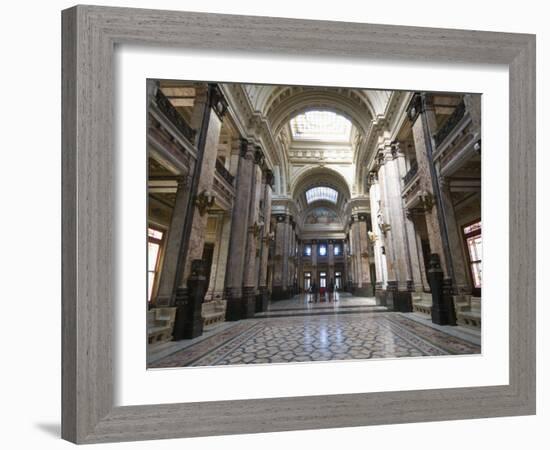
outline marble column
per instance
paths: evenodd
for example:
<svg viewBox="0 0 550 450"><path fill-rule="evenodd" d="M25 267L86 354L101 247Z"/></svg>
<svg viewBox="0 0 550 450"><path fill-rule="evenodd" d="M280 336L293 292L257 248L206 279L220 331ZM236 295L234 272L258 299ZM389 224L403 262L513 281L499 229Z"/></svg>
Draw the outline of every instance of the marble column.
<svg viewBox="0 0 550 450"><path fill-rule="evenodd" d="M450 251L453 264L455 286L458 294L466 293L469 294L473 291L468 274L468 267L466 266L467 256L465 253L461 229L457 225L450 187L446 179L440 179L440 188L442 204L445 211L446 221Z"/></svg>
<svg viewBox="0 0 550 450"><path fill-rule="evenodd" d="M387 286L387 275L386 258L384 253L383 236L378 227L378 218L380 215L380 187L378 181L378 173L374 171L369 174L369 192L371 215L371 224L373 232L372 237L373 241L373 253L376 275L376 293L378 303L384 303L383 291L385 291Z"/></svg>
<svg viewBox="0 0 550 450"><path fill-rule="evenodd" d="M334 242L333 240L329 240L328 245L328 266L327 283L327 287L330 286L330 285L331 280L334 284L334 276L335 272L334 261Z"/></svg>
<svg viewBox="0 0 550 450"><path fill-rule="evenodd" d="M274 234L271 229L271 209L274 177L272 171L267 169L264 171L263 198L264 209L263 213L264 217L264 226L262 230L262 242L259 277L259 293L261 300L261 304L258 309L264 312L267 308L270 296L268 286L268 266L269 248L272 237Z"/></svg>
<svg viewBox="0 0 550 450"><path fill-rule="evenodd" d="M232 145L239 145L239 160L236 181L236 192L232 214L232 222L226 278L226 295L227 301L226 320L240 320L245 314L245 307L243 299L243 287L249 215L252 191L252 180L254 173L254 146L242 139Z"/></svg>
<svg viewBox="0 0 550 450"><path fill-rule="evenodd" d="M353 294L357 288L359 281L359 267L357 263L358 250L357 243L357 225L354 216L351 216L350 220L349 231L350 252L351 258L350 260L351 264L351 290Z"/></svg>
<svg viewBox="0 0 550 450"><path fill-rule="evenodd" d="M184 234L185 224L187 217L188 204L190 200L189 177L186 176L179 179L177 189L176 196L169 229L166 238L166 244L162 267L160 271L159 287L157 297L154 303L157 306L173 306L175 303L175 298L177 283L177 277L178 265L183 262L181 257Z"/></svg>
<svg viewBox="0 0 550 450"><path fill-rule="evenodd" d="M386 165L387 160L384 150L380 149L377 155L377 160L379 196L378 208L375 229L379 239L385 263L385 283L384 290L378 296L381 303L391 308L394 308L394 295L398 290L397 288L398 284L395 263L395 252L393 244L393 239L390 239L389 232L391 226L389 222L389 209L391 194L389 196L386 181L388 173Z"/></svg>
<svg viewBox="0 0 550 450"><path fill-rule="evenodd" d="M190 272L192 261L202 259L207 218L208 218L207 209L211 204L213 192L213 184L218 148L223 116L226 112L227 106L219 88L209 90L209 95L204 95L196 99L196 103L207 102L206 108L207 120L206 130L201 131L204 135L202 148L195 174L194 203L195 208L191 216L191 226L187 251L181 284L185 284ZM195 110L199 111L203 109L196 105Z"/></svg>
<svg viewBox="0 0 550 450"><path fill-rule="evenodd" d="M259 222L259 211L260 201L262 197L262 171L261 166L265 160L259 147L256 147L254 154L254 165L252 171L252 177L250 185L250 204L248 218L246 252L245 264L243 282L243 318L248 318L253 317L256 309L257 279L257 265L258 261L257 254L261 229Z"/></svg>
<svg viewBox="0 0 550 450"><path fill-rule="evenodd" d="M356 281L357 283L354 294L360 296L373 296L374 292L372 286L370 274L369 248L367 230L367 225L368 215L365 213L359 213L354 216L353 228L354 226L354 237L356 253L357 277Z"/></svg>
<svg viewBox="0 0 550 450"><path fill-rule="evenodd" d="M214 277L210 282L210 289L212 292L212 297L214 300L223 299L225 296L225 281L227 269L227 264L231 230L231 214L225 213L222 219L220 236L218 246L218 250L216 270Z"/></svg>
<svg viewBox="0 0 550 450"><path fill-rule="evenodd" d="M290 236L290 231L291 227L290 223L291 217L285 214L277 214L276 217L275 244L274 267L272 297L273 300L279 300L288 298L288 269L289 247L288 243Z"/></svg>
<svg viewBox="0 0 550 450"><path fill-rule="evenodd" d="M317 241L313 240L311 244L311 253L312 275L312 284L314 280L317 287L318 289L319 287L318 279L317 259L318 255L317 248Z"/></svg>
<svg viewBox="0 0 550 450"><path fill-rule="evenodd" d="M431 253L437 253L440 257L441 266L445 277L449 277L450 273L447 261L447 255L443 238L445 232L441 227L441 219L438 215L440 212L436 203L436 193L433 192L434 184L430 164L431 166L429 151L431 147L431 138L428 134L424 123L424 119L428 127L433 131L437 130L437 126L435 112L432 105L428 102L422 102L420 94L416 94L407 112L412 123L412 129L418 167L418 174L420 185L420 190L423 196L422 202L425 213L426 223Z"/></svg>

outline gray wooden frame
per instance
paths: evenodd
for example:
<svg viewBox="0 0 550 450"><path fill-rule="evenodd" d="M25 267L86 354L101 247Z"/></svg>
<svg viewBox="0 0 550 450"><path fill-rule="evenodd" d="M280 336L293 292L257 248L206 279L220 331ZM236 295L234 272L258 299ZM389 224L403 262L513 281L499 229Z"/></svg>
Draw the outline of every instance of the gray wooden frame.
<svg viewBox="0 0 550 450"><path fill-rule="evenodd" d="M518 34L211 14L87 6L76 6L62 12L63 41L62 46L62 178L63 234L62 257L62 438L78 443L86 443L357 426L380 424L535 414L535 35ZM497 386L247 400L114 407L112 358L114 277L113 246L113 157L113 50L117 43L133 43L197 49L211 49L272 54L317 55L329 57L382 58L446 62L504 64L509 67L510 95L510 299L510 379L508 385Z"/></svg>

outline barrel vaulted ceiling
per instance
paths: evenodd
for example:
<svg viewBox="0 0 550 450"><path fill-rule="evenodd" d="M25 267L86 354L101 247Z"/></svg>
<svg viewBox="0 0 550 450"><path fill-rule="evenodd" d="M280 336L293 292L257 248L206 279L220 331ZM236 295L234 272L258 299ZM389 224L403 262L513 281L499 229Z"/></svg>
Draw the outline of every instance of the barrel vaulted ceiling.
<svg viewBox="0 0 550 450"><path fill-rule="evenodd" d="M255 113L265 119L284 158L284 169L281 175L284 185L279 194L293 199L302 213L299 221L304 222L315 205L308 205L306 198L306 191L316 186L326 186L337 190L339 194L337 204L323 202L323 207L333 210L343 220L347 204L356 190L356 168L358 156L363 154L367 139L374 123L386 114L391 97L393 92L361 89L291 86L243 85L244 90ZM316 119L325 121L318 129L318 139L311 135L296 133L297 123ZM336 134L336 130L322 130L323 124L330 124L329 120L333 121L334 128L339 127L344 131L351 130L345 139ZM315 124L310 124L309 129L315 129ZM345 122L349 123L349 127L345 127Z"/></svg>

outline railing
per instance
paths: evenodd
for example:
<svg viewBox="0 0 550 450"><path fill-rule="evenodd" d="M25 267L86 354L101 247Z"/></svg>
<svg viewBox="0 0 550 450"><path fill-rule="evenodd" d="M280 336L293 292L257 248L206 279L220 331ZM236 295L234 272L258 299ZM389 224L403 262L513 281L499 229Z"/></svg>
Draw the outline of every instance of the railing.
<svg viewBox="0 0 550 450"><path fill-rule="evenodd" d="M403 179L404 186L405 185L406 185L414 178L418 171L418 165L416 161L414 161L411 165L410 169L409 170L402 179Z"/></svg>
<svg viewBox="0 0 550 450"><path fill-rule="evenodd" d="M230 185L233 185L234 177L225 167L222 162L218 159L216 159L216 170L222 178L226 180Z"/></svg>
<svg viewBox="0 0 550 450"><path fill-rule="evenodd" d="M465 105L462 100L456 107L452 114L434 136L435 144L437 148L451 132L456 126L464 116L465 112Z"/></svg>
<svg viewBox="0 0 550 450"><path fill-rule="evenodd" d="M168 99L162 92L159 88L157 91L156 98L157 106L162 112L191 143L193 143L196 135L196 131L190 127L182 116L171 103Z"/></svg>

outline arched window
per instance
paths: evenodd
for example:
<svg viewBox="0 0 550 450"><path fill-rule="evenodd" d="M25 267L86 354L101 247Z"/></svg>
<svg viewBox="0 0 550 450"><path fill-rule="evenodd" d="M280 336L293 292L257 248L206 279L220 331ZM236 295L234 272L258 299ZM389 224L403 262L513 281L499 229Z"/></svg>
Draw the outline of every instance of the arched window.
<svg viewBox="0 0 550 450"><path fill-rule="evenodd" d="M330 201L336 205L338 198L338 191L332 188L325 186L320 186L309 189L305 194L307 203L309 204L315 201L322 200Z"/></svg>
<svg viewBox="0 0 550 450"><path fill-rule="evenodd" d="M351 132L352 124L347 118L332 111L315 110L311 110L298 115L290 120L290 125L293 139L298 140L312 140L336 142L349 142L351 137Z"/></svg>

